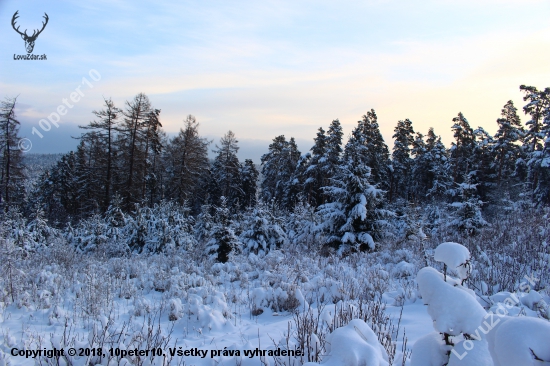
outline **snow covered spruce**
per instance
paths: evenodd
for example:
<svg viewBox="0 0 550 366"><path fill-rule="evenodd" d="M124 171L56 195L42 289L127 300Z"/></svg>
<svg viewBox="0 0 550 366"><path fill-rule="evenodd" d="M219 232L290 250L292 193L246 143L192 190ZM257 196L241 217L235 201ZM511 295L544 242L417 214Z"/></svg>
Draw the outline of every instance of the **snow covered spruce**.
<svg viewBox="0 0 550 366"><path fill-rule="evenodd" d="M411 366L469 365L474 366L506 366L550 364L550 323L544 320L526 317L510 317L485 311L478 300L475 292L467 288L465 284L471 270L470 262L471 258L468 249L457 243L447 242L439 245L435 250L434 259L444 265L444 274L431 267L425 267L418 272L417 281L421 296L433 321L435 331L417 340L413 348Z"/></svg>

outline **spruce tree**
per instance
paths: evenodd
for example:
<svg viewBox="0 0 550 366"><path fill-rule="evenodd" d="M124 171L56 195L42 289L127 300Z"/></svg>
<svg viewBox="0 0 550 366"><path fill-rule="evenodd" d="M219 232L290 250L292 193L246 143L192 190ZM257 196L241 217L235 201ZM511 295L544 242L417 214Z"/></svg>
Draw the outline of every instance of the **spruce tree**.
<svg viewBox="0 0 550 366"><path fill-rule="evenodd" d="M463 177L463 183L457 184L457 188L459 200L452 203L451 207L455 209L454 215L450 225L455 227L469 235L476 235L482 227L488 225L482 216L481 209L482 201L481 201L477 192L477 184L472 184L469 174Z"/></svg>
<svg viewBox="0 0 550 366"><path fill-rule="evenodd" d="M279 219L275 217L274 213L267 204L263 202L259 202L254 208L249 208L244 217L244 229L240 236L240 242L242 242L245 253L266 254L271 250L279 249L287 242L287 237L285 232Z"/></svg>
<svg viewBox="0 0 550 366"><path fill-rule="evenodd" d="M0 105L0 210L8 211L11 206L17 207L22 204L24 197L24 181L25 177L22 162L22 152L19 146L20 140L18 135L20 123L17 119L15 112L17 98L6 98Z"/></svg>
<svg viewBox="0 0 550 366"><path fill-rule="evenodd" d="M274 138L272 143L270 144L268 153L264 154L261 159L262 165L262 173L263 179L261 185L261 196L263 200L267 202L273 201L284 204L286 192L289 187L294 172L301 155L293 137L288 142L283 134Z"/></svg>
<svg viewBox="0 0 550 366"><path fill-rule="evenodd" d="M427 194L431 198L439 201L444 199L449 194L449 190L452 186L453 181L449 159L447 150L441 140L439 136L434 140L433 145L431 141L433 136L430 132L428 135L428 156L429 188Z"/></svg>
<svg viewBox="0 0 550 366"><path fill-rule="evenodd" d="M496 174L496 182L499 187L503 187L508 190L515 171L515 164L522 154L521 148L517 143L522 139L523 133L523 128L515 106L511 100L504 105L501 114L501 118L497 119L498 129L494 137L494 142L491 148L494 160L493 164Z"/></svg>
<svg viewBox="0 0 550 366"><path fill-rule="evenodd" d="M145 202L149 202L149 206L152 207L155 202L155 197L159 192L158 171L159 157L162 152L163 146L163 141L164 134L162 130L162 125L159 118L161 110L159 109L151 109L148 114L144 122L143 136L144 154L142 165L143 165L143 180L141 190L141 199Z"/></svg>
<svg viewBox="0 0 550 366"><path fill-rule="evenodd" d="M486 131L482 127L478 127L474 132L475 140L475 146L473 159L473 167L476 169L471 172L472 182L478 184L478 193L482 200L488 201L489 193L493 190L496 185L496 172L493 163L494 158L492 149L494 142L492 136Z"/></svg>
<svg viewBox="0 0 550 366"><path fill-rule="evenodd" d="M255 207L257 200L257 188L259 173L254 163L251 159L245 159L245 162L240 166L241 188L242 194L241 205L242 210L247 207Z"/></svg>
<svg viewBox="0 0 550 366"><path fill-rule="evenodd" d="M322 163L325 158L327 139L324 128L320 127L314 140L314 144L310 150L312 152L309 156L309 164L302 178L303 184L303 190L306 201L310 204L316 207L323 202L321 187L324 185L323 180Z"/></svg>
<svg viewBox="0 0 550 366"><path fill-rule="evenodd" d="M231 209L235 208L237 203L243 200L242 182L240 175L240 164L237 155L239 149L237 140L233 132L229 130L220 140L220 146L216 145L216 149L212 151L217 154L211 169L209 192L213 204L218 206L220 197L225 197L227 204Z"/></svg>
<svg viewBox="0 0 550 366"><path fill-rule="evenodd" d="M375 249L374 240L379 240L382 235L379 224L383 213L381 206L383 202L383 191L370 184L371 170L364 162L365 138L357 127L346 145L346 155L339 172L332 181L332 185L322 188L327 197L327 202L319 207L319 212L323 219L323 224L327 234L327 244L332 247L344 250L350 248L363 251Z"/></svg>
<svg viewBox="0 0 550 366"><path fill-rule="evenodd" d="M526 193L531 196L534 204L550 204L550 156L549 151L550 121L550 87L540 91L535 87L522 85L520 88L525 93L524 100L529 102L523 108L524 112L530 115L531 119L526 123L527 129L524 139L524 150L527 154L527 166Z"/></svg>
<svg viewBox="0 0 550 366"><path fill-rule="evenodd" d="M324 159L322 159L321 172L323 178L322 183L323 181L322 187L331 185L333 179L339 171L339 165L340 167L343 152L342 145L342 141L343 133L340 121L336 119L331 122L331 124L327 132L327 137L326 150L324 155ZM324 196L323 202L327 199Z"/></svg>
<svg viewBox="0 0 550 366"><path fill-rule="evenodd" d="M222 196L220 199L220 205L215 208L214 223L212 230L210 242L209 240L206 250L208 255L220 262L224 263L229 260L231 252L240 252L240 244L232 228L231 216L230 215L230 210L227 204L227 200Z"/></svg>
<svg viewBox="0 0 550 366"><path fill-rule="evenodd" d="M371 170L371 179L373 184L384 190L389 190L389 168L391 163L389 157L390 156L388 148L384 141L379 129L378 118L373 108L363 116L363 120L359 122L365 137L365 145L367 148L365 151L366 164Z"/></svg>
<svg viewBox="0 0 550 366"><path fill-rule="evenodd" d="M409 199L409 190L411 186L412 161L411 154L411 148L415 142L414 137L414 132L411 121L408 119L400 120L394 130L394 144L392 156L392 162L391 183L389 193L389 198L390 202L393 200L394 196L400 196L405 199Z"/></svg>
<svg viewBox="0 0 550 366"><path fill-rule="evenodd" d="M411 175L410 190L412 193L413 200L421 199L425 199L428 189L429 189L431 180L429 168L429 153L427 144L424 140L424 135L419 132L418 131L412 144L411 155L413 158L411 164ZM435 136L432 127L428 134L428 142L430 137L430 132L434 138Z"/></svg>
<svg viewBox="0 0 550 366"><path fill-rule="evenodd" d="M203 184L210 171L210 164L208 158L208 146L210 142L207 139L200 137L198 129L199 125L194 116L189 115L184 122L184 128L180 129L178 135L172 139L166 147L163 159L167 170L166 185L166 197L172 199L181 204L188 201L192 208L203 204L207 193Z"/></svg>
<svg viewBox="0 0 550 366"><path fill-rule="evenodd" d="M470 126L468 121L460 111L458 116L453 118L453 123L452 130L454 134L455 142L453 142L450 151L450 164L452 169L453 181L456 183L461 183L464 176L474 170L475 170L473 158L475 149L475 138L474 131Z"/></svg>
<svg viewBox="0 0 550 366"><path fill-rule="evenodd" d="M284 207L290 210L292 210L299 200L300 201L302 199L305 189L305 182L307 175L308 170L311 165L310 163L311 157L310 153L306 153L300 157L292 174L289 179L287 186L284 193L284 197L282 201Z"/></svg>

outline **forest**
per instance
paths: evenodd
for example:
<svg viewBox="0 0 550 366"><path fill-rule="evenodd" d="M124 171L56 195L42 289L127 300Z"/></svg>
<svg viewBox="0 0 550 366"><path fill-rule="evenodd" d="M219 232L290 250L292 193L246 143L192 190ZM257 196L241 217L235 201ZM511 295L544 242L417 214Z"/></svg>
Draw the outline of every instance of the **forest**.
<svg viewBox="0 0 550 366"><path fill-rule="evenodd" d="M251 350L267 343L277 348L305 350L302 356L260 358L261 364L290 365L313 364L350 365L334 346L356 331L359 350L362 341L376 349L376 365L513 365L505 362L550 362L548 343L525 343L521 358L495 356L500 342L475 339L474 356L456 359L475 330L468 321L495 309L520 288L521 298L506 314L538 321L522 329L550 332L550 89L521 85L525 106L506 102L495 119L497 132L492 136L481 127L474 128L463 113L448 117L454 140L446 147L434 129L416 132L410 119L397 120L391 144L384 142L375 109L367 110L347 137L338 118L319 128L308 152L300 151L293 137L275 136L259 162L238 159L239 138L230 130L216 143L200 135L198 119L188 114L179 132L171 137L162 129L162 112L141 92L119 108L107 97L82 130L76 150L57 156L35 156L21 152L16 98L7 97L0 105L0 284L0 326L3 330L0 364L8 364L10 349L83 344L100 349L119 345L166 349L182 344L206 348L216 331L235 335L224 346ZM461 331L443 330L440 308L454 308L433 294L456 291L456 301L472 311L453 322ZM56 357L61 364L158 364L154 354L148 359L110 354L107 358ZM23 315L43 318L46 331L32 328L15 329ZM251 360L221 353L215 362L244 365ZM272 332L269 338L246 328L266 316L264 327ZM168 364L194 364L196 359L172 356ZM434 322L435 332L429 333L432 321L418 321L426 311L421 298ZM371 358L367 351L357 353L358 360ZM526 290L524 277L537 279ZM52 358L42 357L39 364L54 364ZM431 352L432 359L418 358Z"/></svg>

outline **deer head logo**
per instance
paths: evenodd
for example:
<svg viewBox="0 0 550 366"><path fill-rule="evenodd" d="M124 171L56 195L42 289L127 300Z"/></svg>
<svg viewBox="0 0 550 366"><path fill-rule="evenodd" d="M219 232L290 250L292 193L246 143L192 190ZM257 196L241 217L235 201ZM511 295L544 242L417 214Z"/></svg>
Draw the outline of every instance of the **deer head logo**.
<svg viewBox="0 0 550 366"><path fill-rule="evenodd" d="M23 33L19 31L19 25L16 29L16 20L19 16L18 15L18 11L16 11L12 18L12 26L15 31L20 34L22 38L25 42L25 46L28 54L32 53L36 39L38 36L44 29L47 24L49 19L47 14L45 12L45 22L43 22L42 29L38 30L34 30L33 34L31 36L27 35L27 29Z"/></svg>

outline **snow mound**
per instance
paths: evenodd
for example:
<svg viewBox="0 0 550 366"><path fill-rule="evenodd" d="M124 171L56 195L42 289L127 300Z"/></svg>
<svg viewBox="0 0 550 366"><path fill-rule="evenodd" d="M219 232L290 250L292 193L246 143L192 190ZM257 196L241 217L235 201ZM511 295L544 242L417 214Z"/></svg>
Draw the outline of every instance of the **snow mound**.
<svg viewBox="0 0 550 366"><path fill-rule="evenodd" d="M490 354L487 341L484 338L479 340L467 340L459 343L454 346L450 356L448 366L493 366L493 361Z"/></svg>
<svg viewBox="0 0 550 366"><path fill-rule="evenodd" d="M521 303L528 307L528 308L532 310L536 310L537 306L543 299L541 295L536 291L535 290L531 290L526 296L521 297Z"/></svg>
<svg viewBox="0 0 550 366"><path fill-rule="evenodd" d="M434 258L436 261L445 263L450 269L455 269L461 265L468 262L470 259L470 253L468 249L462 245L457 243L451 242L446 242L441 244L435 249Z"/></svg>
<svg viewBox="0 0 550 366"><path fill-rule="evenodd" d="M372 366L388 366L388 357L386 352L378 340L377 336L365 322L359 319L352 319L347 326L338 328L327 337L327 355L320 364L327 366L361 366L365 365ZM319 363L310 362L303 365L310 366L319 365Z"/></svg>
<svg viewBox="0 0 550 366"><path fill-rule="evenodd" d="M462 333L472 334L480 326L481 322L486 315L486 312L471 293L464 289L459 285L453 286L443 281L443 275L433 268L429 267L425 267L418 272L417 277L417 282L424 302L428 307L428 312L434 321L434 328L439 332L446 333L452 335L458 335Z"/></svg>
<svg viewBox="0 0 550 366"><path fill-rule="evenodd" d="M436 332L432 332L417 340L413 346L411 358L411 366L440 366L446 363L448 359L446 355L448 348L445 344L442 335Z"/></svg>
<svg viewBox="0 0 550 366"><path fill-rule="evenodd" d="M495 329L487 334L487 338L489 345L489 350L493 358L494 366L513 366L550 365L550 322L541 319L529 317L507 317L502 319Z"/></svg>

